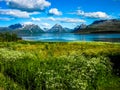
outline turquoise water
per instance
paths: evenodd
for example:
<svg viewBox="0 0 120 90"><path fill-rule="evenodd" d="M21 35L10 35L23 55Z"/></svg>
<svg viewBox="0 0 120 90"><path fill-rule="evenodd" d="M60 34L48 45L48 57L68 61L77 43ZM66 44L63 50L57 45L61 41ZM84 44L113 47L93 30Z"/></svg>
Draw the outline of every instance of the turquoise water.
<svg viewBox="0 0 120 90"><path fill-rule="evenodd" d="M80 34L66 33L41 33L43 34L39 34L35 35L37 34L31 35L23 35L21 36L23 40L31 41L35 41L50 42L65 42L80 41L97 41L112 42L120 42L120 34Z"/></svg>

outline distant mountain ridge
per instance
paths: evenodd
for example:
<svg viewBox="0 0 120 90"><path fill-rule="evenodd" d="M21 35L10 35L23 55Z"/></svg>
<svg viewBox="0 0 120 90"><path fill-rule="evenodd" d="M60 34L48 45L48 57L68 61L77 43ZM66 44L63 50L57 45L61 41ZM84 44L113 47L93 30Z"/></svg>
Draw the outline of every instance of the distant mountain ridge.
<svg viewBox="0 0 120 90"><path fill-rule="evenodd" d="M19 23L17 24L16 24L8 26L8 28L13 29L18 29L23 27L23 25Z"/></svg>
<svg viewBox="0 0 120 90"><path fill-rule="evenodd" d="M61 33L70 32L73 30L68 28L63 28L61 25L57 24L56 24L50 29L47 28L47 27L43 29L41 29L38 25L32 24L24 24L16 23L18 24L14 24L7 27L0 27L0 32L6 32L15 33L19 35L28 34L32 34L47 33Z"/></svg>
<svg viewBox="0 0 120 90"><path fill-rule="evenodd" d="M19 24L14 24L7 27L0 27L0 32L6 32L15 33L19 35L27 34L31 34L44 33L44 32L38 25L32 24L23 24L17 23Z"/></svg>
<svg viewBox="0 0 120 90"><path fill-rule="evenodd" d="M0 27L0 32L7 32L11 31L11 29L7 27Z"/></svg>
<svg viewBox="0 0 120 90"><path fill-rule="evenodd" d="M120 20L118 19L112 19L108 20L97 20L93 22L93 23L89 25L83 24L76 26L74 29L64 28L60 25L59 24L55 24L52 28L48 29L48 27L46 27L43 29L41 29L38 25L32 24L21 24L19 23L11 25L7 27L0 27L0 32L6 32L15 33L19 35L28 34L33 34L48 33L68 33L66 32L71 33L69 32L76 33L120 33Z"/></svg>
<svg viewBox="0 0 120 90"><path fill-rule="evenodd" d="M112 19L108 20L99 20L95 21L91 24L87 26L85 27L87 28L79 28L75 30L74 29L74 33L120 33L120 20L116 19Z"/></svg>
<svg viewBox="0 0 120 90"><path fill-rule="evenodd" d="M18 30L15 31L15 33L20 34L31 34L44 33L44 32L38 25L32 24L28 24L30 25L23 25L23 27L18 29Z"/></svg>

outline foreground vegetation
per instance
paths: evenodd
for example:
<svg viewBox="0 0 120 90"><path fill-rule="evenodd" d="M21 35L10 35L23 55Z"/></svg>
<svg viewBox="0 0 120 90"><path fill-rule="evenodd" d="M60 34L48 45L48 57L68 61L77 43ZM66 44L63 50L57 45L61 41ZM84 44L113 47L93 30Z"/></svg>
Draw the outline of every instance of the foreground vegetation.
<svg viewBox="0 0 120 90"><path fill-rule="evenodd" d="M0 90L119 90L120 86L120 60L119 62L120 54L120 44L114 43L91 42L86 42L60 43L53 43L33 42L19 41L17 42L0 42Z"/></svg>

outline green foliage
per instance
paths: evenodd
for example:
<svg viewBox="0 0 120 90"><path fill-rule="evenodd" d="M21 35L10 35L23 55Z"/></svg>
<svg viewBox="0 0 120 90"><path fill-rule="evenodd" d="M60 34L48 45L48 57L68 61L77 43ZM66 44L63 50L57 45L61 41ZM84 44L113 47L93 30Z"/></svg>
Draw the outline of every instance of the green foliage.
<svg viewBox="0 0 120 90"><path fill-rule="evenodd" d="M7 41L8 42L14 41L18 41L20 38L19 39L17 35L13 33L11 34L7 32L5 33L0 33L0 41L3 42Z"/></svg>
<svg viewBox="0 0 120 90"><path fill-rule="evenodd" d="M120 79L118 77L114 76L112 70L113 70L112 65L112 64L109 59L108 56L120 55L120 45L118 44L106 43L84 43L86 42L81 43L75 42L77 43L51 43L31 42L27 42L23 41L21 42L8 42L0 43L0 78L0 88L2 88L6 90L25 90L23 89L30 90L106 90L112 88L116 90L119 88L120 82L119 84ZM7 85L4 83L8 83Z"/></svg>
<svg viewBox="0 0 120 90"><path fill-rule="evenodd" d="M111 69L110 69L111 67L107 59L102 57L94 58L87 58L81 55L80 56L72 55L68 56L70 57L64 56L63 56L56 58L50 58L43 60L39 60L34 58L37 56L32 56L31 54L27 53L21 53L17 51L10 51L5 49L1 49L1 58L2 68L5 68L1 70L5 75L7 75L23 86L25 85L26 89L32 89L36 90L41 89L39 90L46 89L79 89L84 90L95 89L99 87L101 82L103 82L107 80L107 76L110 75Z"/></svg>
<svg viewBox="0 0 120 90"><path fill-rule="evenodd" d="M0 90L25 90L25 88L23 87L17 83L16 83L8 77L3 75L4 74L0 73Z"/></svg>

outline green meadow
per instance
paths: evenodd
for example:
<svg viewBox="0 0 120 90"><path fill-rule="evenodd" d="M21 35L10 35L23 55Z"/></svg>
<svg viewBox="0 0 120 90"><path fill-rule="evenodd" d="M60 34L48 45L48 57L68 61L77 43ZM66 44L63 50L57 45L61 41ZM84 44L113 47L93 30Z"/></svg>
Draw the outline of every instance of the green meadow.
<svg viewBox="0 0 120 90"><path fill-rule="evenodd" d="M96 42L56 42L42 42L22 41L18 41L14 42L0 42L0 90L119 90L120 88L120 43Z"/></svg>

